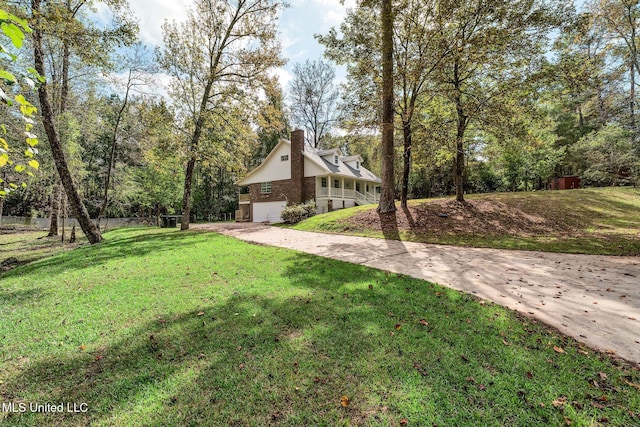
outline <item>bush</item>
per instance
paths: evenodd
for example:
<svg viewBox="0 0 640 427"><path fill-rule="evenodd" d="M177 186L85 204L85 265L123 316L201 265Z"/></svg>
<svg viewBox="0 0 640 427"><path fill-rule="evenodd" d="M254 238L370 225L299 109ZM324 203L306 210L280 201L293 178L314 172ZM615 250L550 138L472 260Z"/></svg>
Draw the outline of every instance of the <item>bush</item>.
<svg viewBox="0 0 640 427"><path fill-rule="evenodd" d="M284 222L290 224L295 224L299 222L316 214L316 206L315 201L311 200L305 203L296 205L288 205L282 212L281 217Z"/></svg>

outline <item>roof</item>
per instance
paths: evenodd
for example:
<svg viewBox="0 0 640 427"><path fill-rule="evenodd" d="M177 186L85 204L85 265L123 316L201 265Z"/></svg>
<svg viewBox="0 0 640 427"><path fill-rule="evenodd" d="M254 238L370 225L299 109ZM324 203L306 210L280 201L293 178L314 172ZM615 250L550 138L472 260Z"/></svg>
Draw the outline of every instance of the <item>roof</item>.
<svg viewBox="0 0 640 427"><path fill-rule="evenodd" d="M360 169L356 169L344 162L346 161L356 161L363 162L360 155L344 156L342 152L339 148L324 150L319 150L305 144L303 153L304 157L314 163L328 174L364 180L372 182L381 183L381 179L360 164ZM277 151L282 144L292 145L290 141L282 139L279 142L267 156L261 164L251 171L244 177L236 182L236 185L242 186L251 183L250 178L258 171L264 168ZM322 156L338 155L340 160L337 165L327 160Z"/></svg>
<svg viewBox="0 0 640 427"><path fill-rule="evenodd" d="M367 169L362 166L358 169L353 168L344 162L345 160L350 161L361 157L359 156L339 157L340 161L337 165L321 156L339 151L338 149L332 150L324 150L320 151L306 145L303 155L307 158L312 161L329 174L342 176L370 181L380 183L381 179Z"/></svg>

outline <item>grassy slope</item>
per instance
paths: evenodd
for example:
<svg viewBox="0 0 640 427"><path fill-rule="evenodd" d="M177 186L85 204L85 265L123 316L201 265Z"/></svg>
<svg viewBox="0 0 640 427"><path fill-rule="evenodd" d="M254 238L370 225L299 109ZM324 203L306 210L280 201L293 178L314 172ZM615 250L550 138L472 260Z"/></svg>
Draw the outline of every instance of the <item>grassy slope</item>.
<svg viewBox="0 0 640 427"><path fill-rule="evenodd" d="M404 240L431 243L483 247L613 255L640 255L640 188L601 188L551 192L486 194L466 196L472 205L465 209L448 199L418 200L410 202L411 220L409 225L405 212L398 210L400 237ZM375 237L383 237L374 212L375 206L370 205L318 215L293 227L300 230L342 233ZM438 213L448 213L447 219L438 217Z"/></svg>
<svg viewBox="0 0 640 427"><path fill-rule="evenodd" d="M187 425L397 425L405 418L409 425L560 425L571 419L574 426L640 424L640 372L595 353L577 343L498 306L426 282L281 249L251 245L211 233L181 233L172 230L144 229L109 232L105 244L81 247L13 270L0 276L0 402L87 403L90 411L84 414L0 414L0 425L182 426ZM352 399L348 408L339 405L342 394Z"/></svg>

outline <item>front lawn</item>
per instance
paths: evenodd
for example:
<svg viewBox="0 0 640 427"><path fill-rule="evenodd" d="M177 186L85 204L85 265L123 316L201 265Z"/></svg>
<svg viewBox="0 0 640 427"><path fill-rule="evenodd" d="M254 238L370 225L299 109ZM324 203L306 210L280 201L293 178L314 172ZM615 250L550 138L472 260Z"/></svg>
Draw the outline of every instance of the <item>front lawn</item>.
<svg viewBox="0 0 640 427"><path fill-rule="evenodd" d="M151 229L125 229L107 233L105 244L79 247L0 274L0 400L4 405L0 425L31 426L54 425L86 426L286 425L290 426L333 425L548 426L640 425L640 372L632 366L597 353L537 323L490 303L420 280L277 248L252 245L212 233ZM88 412L30 413L30 404L73 404ZM26 413L9 413L7 403L26 404Z"/></svg>

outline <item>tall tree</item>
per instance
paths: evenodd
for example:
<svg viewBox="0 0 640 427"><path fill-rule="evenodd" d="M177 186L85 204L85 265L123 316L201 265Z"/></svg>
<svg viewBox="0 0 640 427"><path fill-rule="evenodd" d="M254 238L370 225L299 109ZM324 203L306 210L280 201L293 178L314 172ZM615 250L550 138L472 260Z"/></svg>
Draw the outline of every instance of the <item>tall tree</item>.
<svg viewBox="0 0 640 427"><path fill-rule="evenodd" d="M395 112L401 126L403 142L403 164L400 197L402 206L406 207L407 202L413 149L416 142L414 138L415 117L420 103L433 94L430 84L432 74L443 57L449 54L449 49L442 37L442 20L437 18L439 11L438 0L394 0L394 60ZM380 106L366 101L367 97L375 99L370 93L380 93L381 71L377 65L380 61L380 53L379 49L381 33L378 29L381 22L376 17L376 8L364 6L350 10L340 28L341 39L334 30L325 36L318 36L319 41L327 46L326 55L338 63L348 64L348 80L342 107L348 110L349 120L361 120L362 125L369 126L370 119L380 114ZM362 120L362 114L369 116Z"/></svg>
<svg viewBox="0 0 640 427"><path fill-rule="evenodd" d="M447 3L440 15L447 22L442 27L453 53L440 62L438 69L438 84L456 112L455 152L454 169L456 200L460 202L464 201L465 135L472 121L491 121L493 117L500 117L494 113L500 110L502 103L501 98L518 88L537 65L536 56L542 55L547 33L551 25L556 24L555 18L561 2L554 0L478 0L464 1L458 0Z"/></svg>
<svg viewBox="0 0 640 427"><path fill-rule="evenodd" d="M102 239L100 232L91 220L84 204L78 192L68 167L54 118L54 111L49 100L48 88L45 81L38 86L38 91L43 123L46 132L60 180L64 188L74 215L85 235L91 244L99 243ZM31 3L34 25L33 38L35 70L42 76L46 76L44 61L43 40L42 34L46 26L42 19L40 0L32 0Z"/></svg>
<svg viewBox="0 0 640 427"><path fill-rule="evenodd" d="M294 125L305 129L305 139L309 145L318 148L336 120L336 102L340 93L334 84L335 70L330 64L320 59L313 61L308 60L301 64L295 64L293 71L294 76L289 86L291 112Z"/></svg>
<svg viewBox="0 0 640 427"><path fill-rule="evenodd" d="M640 0L593 0L591 4L592 12L600 21L607 32L621 58L627 67L629 79L628 84L629 91L628 98L628 124L633 142L636 147L636 152L640 157L640 138L638 138L636 103L636 81L640 68L638 39L640 31Z"/></svg>
<svg viewBox="0 0 640 427"><path fill-rule="evenodd" d="M250 162L247 166L251 168L258 166L266 157L278 143L280 139L289 137L289 123L285 109L282 90L276 78L266 79L264 89L266 99L260 102L260 109L257 115L257 127L258 146L250 160Z"/></svg>
<svg viewBox="0 0 640 427"><path fill-rule="evenodd" d="M121 131L120 127L129 106L131 96L135 93L141 93L142 88L151 84L151 76L153 68L146 54L144 46L138 44L127 58L123 58L125 63L130 64L126 73L126 80L124 83L124 94L120 105L117 111L111 135L111 146L104 186L103 200L96 221L97 227L100 227L100 221L104 214L109 203L109 192L111 184L112 170L113 170L116 156L116 151Z"/></svg>
<svg viewBox="0 0 640 427"><path fill-rule="evenodd" d="M394 147L394 87L393 64L393 30L394 20L392 4L392 0L382 0L381 13L382 42L381 46L383 71L382 76L382 123L381 127L382 133L382 186L378 209L378 214L388 214L396 211L395 202L394 167L395 154Z"/></svg>
<svg viewBox="0 0 640 427"><path fill-rule="evenodd" d="M195 0L194 6L188 13L186 21L180 24L166 22L163 26L164 42L165 46L159 53L159 62L172 78L170 93L183 108L183 117L189 140L188 146L189 156L185 169L181 230L189 229L191 209L191 196L194 170L198 157L199 146L203 131L212 115L224 115L223 109L215 108L221 99L237 98L240 103L244 91L252 90L269 69L283 64L280 54L280 48L277 38L277 16L284 3L280 0Z"/></svg>

